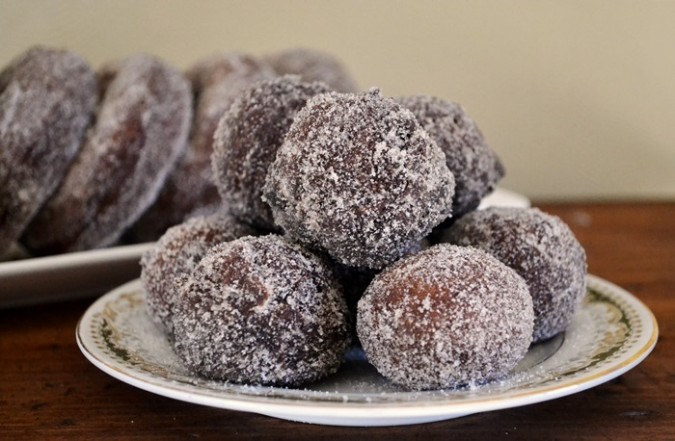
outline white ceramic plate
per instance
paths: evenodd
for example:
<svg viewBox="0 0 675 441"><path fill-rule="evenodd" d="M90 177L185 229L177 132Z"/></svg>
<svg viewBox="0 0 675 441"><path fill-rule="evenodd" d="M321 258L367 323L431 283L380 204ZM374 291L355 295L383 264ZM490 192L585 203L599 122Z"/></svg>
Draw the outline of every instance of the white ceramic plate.
<svg viewBox="0 0 675 441"><path fill-rule="evenodd" d="M140 273L139 261L142 254L152 244L139 244L35 258L30 258L0 263L0 308L76 298L100 294L137 277Z"/></svg>
<svg viewBox="0 0 675 441"><path fill-rule="evenodd" d="M139 261L141 254L153 244L139 244L37 258L28 258L6 262L0 262L0 308L56 301L97 295L123 283L138 277L140 273ZM525 196L499 187L483 200L480 208L491 206L503 206L530 207L530 202ZM20 249L14 254L21 255Z"/></svg>
<svg viewBox="0 0 675 441"><path fill-rule="evenodd" d="M473 388L439 391L411 392L400 389L386 381L366 362L358 351L349 354L343 367L332 377L299 389L237 385L205 380L190 374L174 353L167 338L148 318L144 304L144 293L139 281L133 281L112 291L96 301L85 313L76 330L77 342L82 352L94 365L113 377L150 392L183 401L221 408L251 412L297 421L334 425L367 426L402 425L444 420L475 413L538 403L579 392L610 380L634 367L648 355L656 343L658 330L654 316L644 304L623 289L596 277L588 276L589 291L573 322L566 332L545 343L533 345L524 359L507 378Z"/></svg>
<svg viewBox="0 0 675 441"><path fill-rule="evenodd" d="M530 200L526 196L503 188L498 188L482 199L479 208L482 209L493 206L501 206L527 208L531 206Z"/></svg>

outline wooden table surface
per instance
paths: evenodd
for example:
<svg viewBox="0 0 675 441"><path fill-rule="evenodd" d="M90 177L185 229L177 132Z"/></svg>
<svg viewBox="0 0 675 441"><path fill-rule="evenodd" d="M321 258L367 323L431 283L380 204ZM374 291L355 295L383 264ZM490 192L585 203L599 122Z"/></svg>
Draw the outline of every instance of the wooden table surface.
<svg viewBox="0 0 675 441"><path fill-rule="evenodd" d="M117 439L149 440L184 439L362 439L532 439L675 440L675 203L571 203L567 204L535 204L544 210L562 217L571 227L587 251L590 272L620 285L641 299L654 312L660 327L660 338L654 351L645 361L621 377L585 392L534 405L473 415L443 422L410 426L371 428L346 428L294 423L254 414L222 410L185 403L154 395L111 378L89 363L77 348L74 336L76 323L92 301L88 299L46 305L0 310L0 440Z"/></svg>

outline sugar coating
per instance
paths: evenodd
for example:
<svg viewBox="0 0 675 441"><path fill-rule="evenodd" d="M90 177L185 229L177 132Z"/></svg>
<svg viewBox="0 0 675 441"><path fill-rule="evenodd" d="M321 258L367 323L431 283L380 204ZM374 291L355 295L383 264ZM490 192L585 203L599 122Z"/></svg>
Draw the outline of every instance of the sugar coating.
<svg viewBox="0 0 675 441"><path fill-rule="evenodd" d="M227 208L223 204L214 182L211 164L211 155L213 151L213 138L219 121L237 97L247 88L259 81L273 78L277 75L268 64L249 55L235 52L228 52L211 56L195 64L188 72L188 77L191 81L195 103L195 108L188 148L185 154L167 180L157 199L132 228L131 233L134 241L145 241L156 240L169 226L178 224L197 213L208 213Z"/></svg>
<svg viewBox="0 0 675 441"><path fill-rule="evenodd" d="M325 251L342 264L379 269L410 252L434 226L450 216L454 184L453 176L445 164L442 151L419 125L412 113L391 99L383 97L378 89L360 94L323 94L309 100L306 107L299 112L269 170L262 196L271 206L275 221L288 236L311 247Z"/></svg>
<svg viewBox="0 0 675 441"><path fill-rule="evenodd" d="M255 234L253 229L236 221L230 215L219 213L191 218L179 225L169 228L154 246L143 254L141 261L141 280L146 292L146 305L152 319L161 326L171 335L173 331L172 310L178 294L178 289L182 279L189 276L202 258L210 248L220 243L234 240L240 237Z"/></svg>
<svg viewBox="0 0 675 441"><path fill-rule="evenodd" d="M25 234L25 243L30 249L45 253L68 252L107 246L115 242L126 228L130 226L155 199L164 181L179 157L185 150L191 115L191 95L188 83L181 74L158 59L145 55L136 55L103 68L100 74L101 82L106 86L95 126L91 129L87 140L57 191L29 226Z"/></svg>
<svg viewBox="0 0 675 441"><path fill-rule="evenodd" d="M71 52L41 47L34 47L18 57L0 73L0 256L8 249L12 241L18 239L30 220L63 178L68 167L80 148L86 129L92 120L97 100L97 85L95 73L82 58Z"/></svg>
<svg viewBox="0 0 675 441"><path fill-rule="evenodd" d="M210 250L184 285L174 312L175 350L191 371L208 378L239 383L292 386L318 379L336 371L344 356L350 338L346 318L346 306L329 269L319 258L279 236L270 235L259 237L247 237L218 245Z"/></svg>
<svg viewBox="0 0 675 441"><path fill-rule="evenodd" d="M531 342L533 323L532 301L525 282L515 271L478 249L441 244L400 260L377 275L358 304L357 332L368 359L381 374L393 382L410 389L441 389L486 382L504 376L524 357Z"/></svg>
<svg viewBox="0 0 675 441"><path fill-rule="evenodd" d="M219 192L233 215L242 221L269 230L276 229L270 208L261 198L262 190L268 170L296 114L312 96L330 91L323 83L302 83L297 76L285 76L275 79L261 82L244 91L222 118L215 136L214 153L212 159L215 178Z"/></svg>
<svg viewBox="0 0 675 441"><path fill-rule="evenodd" d="M494 190L496 184L505 174L505 169L497 155L486 143L483 135L475 123L459 104L434 97L421 95L396 98L398 102L413 112L421 125L444 152L447 167L453 172L455 179L455 194L453 200L453 213L456 218L477 208L482 198Z"/></svg>
<svg viewBox="0 0 675 441"><path fill-rule="evenodd" d="M538 342L552 337L566 329L586 292L586 279L587 267L585 251L566 224L558 217L544 213L536 208L495 207L470 213L459 220L445 233L444 241L461 245L477 247L489 253L513 269L524 278L528 285L533 301L535 316L533 341Z"/></svg>
<svg viewBox="0 0 675 441"><path fill-rule="evenodd" d="M282 51L268 55L265 59L270 63L279 75L294 74L299 75L304 82L312 82L317 81L325 83L333 90L337 92L356 92L360 90L356 82L343 64L338 59L331 55L320 51L304 48L295 48Z"/></svg>

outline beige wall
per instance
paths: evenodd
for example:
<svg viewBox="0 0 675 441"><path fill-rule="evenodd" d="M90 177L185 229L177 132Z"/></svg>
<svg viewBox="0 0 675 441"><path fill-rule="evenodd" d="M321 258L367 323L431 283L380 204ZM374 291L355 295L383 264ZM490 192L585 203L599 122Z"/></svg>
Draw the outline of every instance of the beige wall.
<svg viewBox="0 0 675 441"><path fill-rule="evenodd" d="M653 197L675 199L675 1L416 1L98 1L0 1L0 61L2 65L34 43L67 47L87 57L94 65L139 51L154 53L182 68L213 51L240 50L258 54L299 45L324 49L342 57L362 86L378 85L389 95L428 93L461 102L479 124L494 149L502 156L509 173L502 185L537 198Z"/></svg>

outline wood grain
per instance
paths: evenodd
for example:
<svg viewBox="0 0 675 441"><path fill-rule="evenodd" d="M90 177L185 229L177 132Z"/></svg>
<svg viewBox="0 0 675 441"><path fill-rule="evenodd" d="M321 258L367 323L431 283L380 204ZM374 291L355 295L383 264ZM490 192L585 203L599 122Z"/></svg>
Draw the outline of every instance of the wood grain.
<svg viewBox="0 0 675 441"><path fill-rule="evenodd" d="M378 439L531 439L646 440L675 439L675 227L675 203L597 203L545 204L537 204L546 211L560 216L570 225L588 252L590 272L622 286L637 296L652 309L660 325L660 339L653 353L639 366L611 382L575 395L535 405L474 415L438 423L411 426L376 428L344 428L294 423L258 415L197 406L153 395L122 383L102 373L85 359L76 346L74 334L77 321L91 303L92 299L0 311L0 440L111 439L158 440L181 439L331 439L335 440L361 438Z"/></svg>

